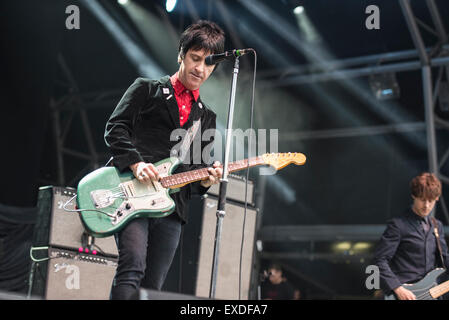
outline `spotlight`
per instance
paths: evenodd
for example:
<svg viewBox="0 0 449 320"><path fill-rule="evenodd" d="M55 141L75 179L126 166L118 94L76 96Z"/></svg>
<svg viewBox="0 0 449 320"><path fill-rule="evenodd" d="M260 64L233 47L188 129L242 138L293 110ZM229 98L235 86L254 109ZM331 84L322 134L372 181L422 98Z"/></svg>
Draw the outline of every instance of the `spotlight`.
<svg viewBox="0 0 449 320"><path fill-rule="evenodd" d="M299 15L303 13L304 11L304 7L302 6L298 6L296 7L295 7L293 11L295 15Z"/></svg>
<svg viewBox="0 0 449 320"><path fill-rule="evenodd" d="M118 0L118 2L119 4L125 6L123 5L127 5L129 1L127 0Z"/></svg>
<svg viewBox="0 0 449 320"><path fill-rule="evenodd" d="M378 100L384 100L398 98L400 95L400 89L398 84L394 73L387 73L383 74L375 74L370 76L369 81L372 91Z"/></svg>
<svg viewBox="0 0 449 320"><path fill-rule="evenodd" d="M168 12L172 12L174 9L177 3L177 0L167 0L166 3L166 11Z"/></svg>
<svg viewBox="0 0 449 320"><path fill-rule="evenodd" d="M370 243L366 242L358 242L354 244L352 248L353 249L356 251L365 251L371 248L373 246Z"/></svg>
<svg viewBox="0 0 449 320"><path fill-rule="evenodd" d="M346 251L350 249L352 245L351 242L345 241L343 242L335 243L334 245L334 249L337 251Z"/></svg>

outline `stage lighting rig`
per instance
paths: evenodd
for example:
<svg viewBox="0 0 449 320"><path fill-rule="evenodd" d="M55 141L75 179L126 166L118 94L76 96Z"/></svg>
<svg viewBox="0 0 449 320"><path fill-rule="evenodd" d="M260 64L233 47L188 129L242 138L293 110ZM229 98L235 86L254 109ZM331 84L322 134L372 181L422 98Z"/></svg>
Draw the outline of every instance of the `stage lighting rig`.
<svg viewBox="0 0 449 320"><path fill-rule="evenodd" d="M381 74L374 74L369 77L369 81L371 89L375 96L379 100L385 100L399 98L400 94L400 88L398 82L397 82L395 73L385 73Z"/></svg>

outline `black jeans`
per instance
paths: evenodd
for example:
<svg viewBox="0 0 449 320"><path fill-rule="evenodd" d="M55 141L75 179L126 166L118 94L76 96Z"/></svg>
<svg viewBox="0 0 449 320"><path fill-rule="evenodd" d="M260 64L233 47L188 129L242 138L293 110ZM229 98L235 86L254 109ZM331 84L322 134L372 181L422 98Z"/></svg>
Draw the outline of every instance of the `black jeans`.
<svg viewBox="0 0 449 320"><path fill-rule="evenodd" d="M181 222L176 213L172 213L170 216L163 218L138 218L131 221L116 236L117 245L119 252L119 261L114 281L111 292L111 299L138 299L138 291L140 287L157 290L160 290L164 282L177 248L181 232Z"/></svg>

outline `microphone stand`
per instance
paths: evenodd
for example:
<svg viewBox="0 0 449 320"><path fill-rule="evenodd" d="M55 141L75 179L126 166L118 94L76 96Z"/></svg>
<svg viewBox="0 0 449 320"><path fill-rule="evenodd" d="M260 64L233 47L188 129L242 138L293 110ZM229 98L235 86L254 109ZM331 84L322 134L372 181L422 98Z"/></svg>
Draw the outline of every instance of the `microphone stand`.
<svg viewBox="0 0 449 320"><path fill-rule="evenodd" d="M215 235L213 261L209 296L211 299L215 298L217 271L220 244L222 227L223 220L225 216L226 193L228 181L228 171L229 157L232 134L232 127L234 110L236 86L239 69L239 59L238 55L235 59L233 73L230 98L228 113L226 137L226 143L223 168L223 174L220 180L219 193L216 215L217 217L216 231Z"/></svg>

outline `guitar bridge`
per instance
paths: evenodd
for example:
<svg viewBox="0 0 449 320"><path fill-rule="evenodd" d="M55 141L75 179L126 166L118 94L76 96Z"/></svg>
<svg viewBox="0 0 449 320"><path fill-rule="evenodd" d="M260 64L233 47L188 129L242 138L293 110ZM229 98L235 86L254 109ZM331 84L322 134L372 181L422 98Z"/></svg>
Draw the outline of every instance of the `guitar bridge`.
<svg viewBox="0 0 449 320"><path fill-rule="evenodd" d="M101 208L105 208L113 204L116 198L114 197L113 193L109 190L105 190L99 189L101 190L95 190L90 193L90 195L94 204L96 208L100 209Z"/></svg>

